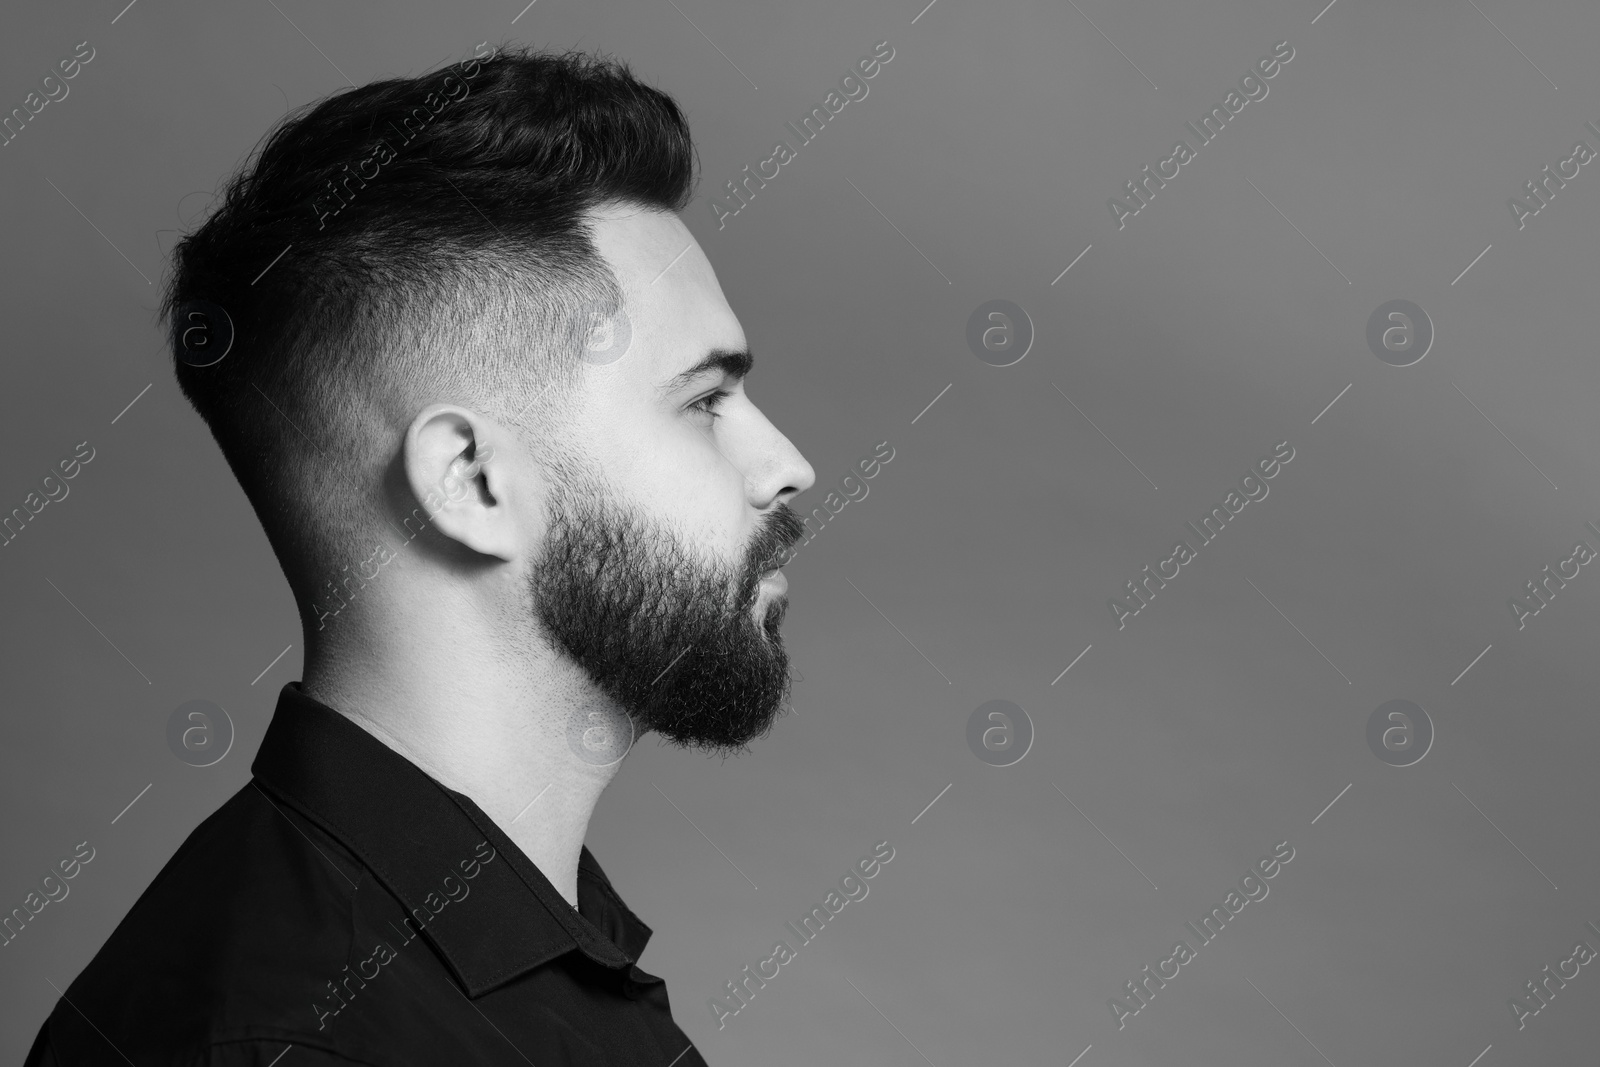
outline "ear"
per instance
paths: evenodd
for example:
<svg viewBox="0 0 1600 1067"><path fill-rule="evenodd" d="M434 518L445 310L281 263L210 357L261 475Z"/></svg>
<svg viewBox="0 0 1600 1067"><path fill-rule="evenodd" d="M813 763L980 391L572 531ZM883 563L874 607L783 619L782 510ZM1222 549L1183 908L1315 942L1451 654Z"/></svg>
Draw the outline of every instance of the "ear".
<svg viewBox="0 0 1600 1067"><path fill-rule="evenodd" d="M405 477L414 498L420 502L433 530L481 554L508 561L517 555L519 543L509 499L509 457L496 459L493 440L501 434L492 422L480 414L455 405L435 404L420 411L406 431L402 459Z"/></svg>

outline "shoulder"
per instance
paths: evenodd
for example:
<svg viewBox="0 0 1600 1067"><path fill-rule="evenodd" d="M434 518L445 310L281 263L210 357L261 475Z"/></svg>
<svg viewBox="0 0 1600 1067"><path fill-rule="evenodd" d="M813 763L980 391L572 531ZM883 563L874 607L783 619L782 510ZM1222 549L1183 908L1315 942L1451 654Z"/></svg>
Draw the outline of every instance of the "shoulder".
<svg viewBox="0 0 1600 1067"><path fill-rule="evenodd" d="M225 1042L201 1048L185 1059L164 1061L175 1067L280 1067L279 1061L293 1052L292 1067L380 1067L365 1060L352 1059L330 1050L313 1046L267 1040ZM79 1064L114 1062L111 1049L106 1044L89 1055L70 1052L58 1054L48 1023L40 1032L22 1067L75 1067ZM291 1067L287 1061L281 1067Z"/></svg>
<svg viewBox="0 0 1600 1067"><path fill-rule="evenodd" d="M327 833L252 781L197 827L159 873L57 1005L40 1039L57 1059L29 1059L29 1067L102 1061L110 1043L132 1060L226 1066L266 1063L316 1020L308 1006L323 977L337 976L349 956L355 888L366 879L364 866ZM259 1060L261 1049L275 1045L271 1056Z"/></svg>

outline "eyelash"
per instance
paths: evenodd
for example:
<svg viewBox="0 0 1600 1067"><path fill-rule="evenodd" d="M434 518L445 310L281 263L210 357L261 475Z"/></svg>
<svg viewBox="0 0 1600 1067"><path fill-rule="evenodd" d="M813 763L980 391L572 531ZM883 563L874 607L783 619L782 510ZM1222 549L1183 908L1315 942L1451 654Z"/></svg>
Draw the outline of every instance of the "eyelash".
<svg viewBox="0 0 1600 1067"><path fill-rule="evenodd" d="M691 409L702 411L715 419L720 417L716 410L722 401L733 395L726 390L719 389L713 392L689 405Z"/></svg>

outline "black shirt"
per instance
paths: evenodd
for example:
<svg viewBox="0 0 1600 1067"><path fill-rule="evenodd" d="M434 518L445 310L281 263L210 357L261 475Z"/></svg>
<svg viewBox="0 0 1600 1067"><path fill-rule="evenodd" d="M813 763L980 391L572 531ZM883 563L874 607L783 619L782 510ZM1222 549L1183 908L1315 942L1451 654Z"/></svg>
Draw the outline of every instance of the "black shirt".
<svg viewBox="0 0 1600 1067"><path fill-rule="evenodd" d="M330 1067L334 1064L706 1067L671 1015L664 981L634 966L652 932L620 899L586 846L579 857L576 910L473 801L440 785L403 756L290 683L284 689L245 786L188 837L56 1006L26 1059L27 1067L121 1064L206 1067Z"/></svg>

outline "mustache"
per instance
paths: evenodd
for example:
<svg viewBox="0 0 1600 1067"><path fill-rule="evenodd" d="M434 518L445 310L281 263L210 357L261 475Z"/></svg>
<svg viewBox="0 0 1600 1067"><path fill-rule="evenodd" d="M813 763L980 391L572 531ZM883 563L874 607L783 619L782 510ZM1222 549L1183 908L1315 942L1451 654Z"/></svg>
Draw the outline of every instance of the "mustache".
<svg viewBox="0 0 1600 1067"><path fill-rule="evenodd" d="M791 556L790 550L804 535L805 529L802 517L785 503L780 502L765 518L746 553L746 575L759 580L760 575L786 564Z"/></svg>

